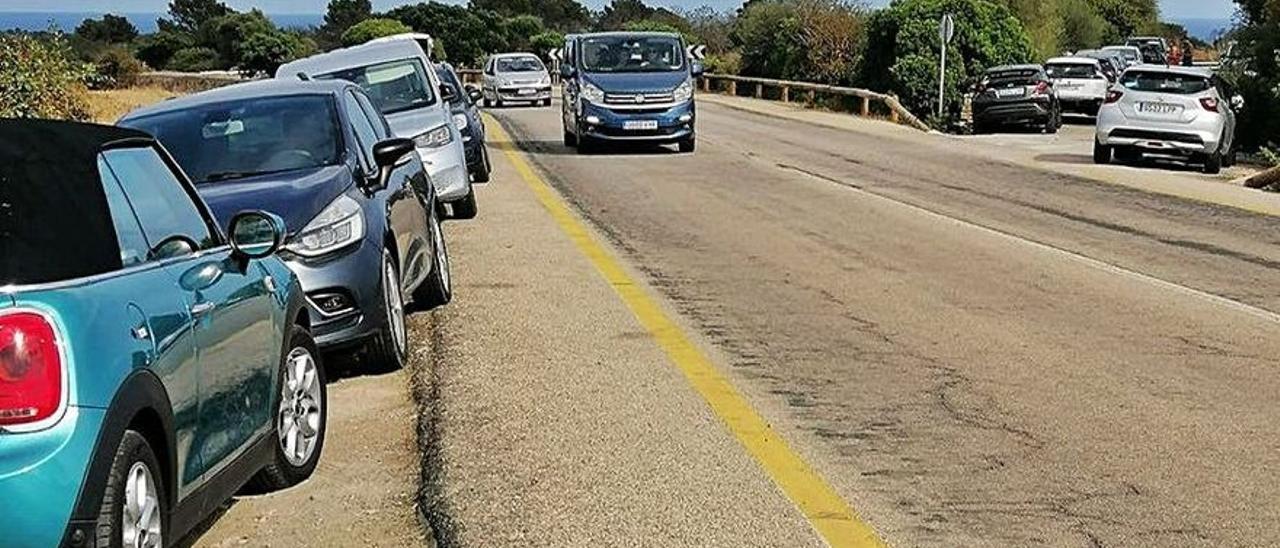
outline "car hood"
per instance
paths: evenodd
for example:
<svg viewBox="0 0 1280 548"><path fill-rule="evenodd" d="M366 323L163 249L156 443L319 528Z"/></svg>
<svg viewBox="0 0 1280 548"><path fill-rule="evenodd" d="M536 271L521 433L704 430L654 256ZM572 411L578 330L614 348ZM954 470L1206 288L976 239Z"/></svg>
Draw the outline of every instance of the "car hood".
<svg viewBox="0 0 1280 548"><path fill-rule="evenodd" d="M414 138L429 130L451 121L447 107L441 107L440 102L433 105L404 112L395 113L386 116L387 120L391 127L392 131L397 137L408 138Z"/></svg>
<svg viewBox="0 0 1280 548"><path fill-rule="evenodd" d="M684 71L677 71L673 72L617 73L585 73L583 78L603 91L613 93L654 92L669 92L681 83L688 79L688 73Z"/></svg>
<svg viewBox="0 0 1280 548"><path fill-rule="evenodd" d="M210 207L222 227L227 227L232 217L240 211L259 209L278 215L285 221L290 234L296 233L335 199L355 183L350 169L345 165L336 165L262 176L200 184L196 189Z"/></svg>

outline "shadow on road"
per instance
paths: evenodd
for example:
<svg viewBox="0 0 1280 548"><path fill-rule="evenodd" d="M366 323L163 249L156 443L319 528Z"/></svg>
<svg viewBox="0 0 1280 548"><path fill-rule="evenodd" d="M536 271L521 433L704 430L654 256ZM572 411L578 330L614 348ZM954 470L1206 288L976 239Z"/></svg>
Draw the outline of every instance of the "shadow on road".
<svg viewBox="0 0 1280 548"><path fill-rule="evenodd" d="M190 548L213 527L219 519L223 516L237 503L237 499L234 498L227 501L221 505L193 528L187 535L173 544L174 548Z"/></svg>
<svg viewBox="0 0 1280 548"><path fill-rule="evenodd" d="M539 154L573 156L590 156L597 157L601 156L660 155L673 155L679 153L674 145L658 145L646 143L613 143L597 144L588 152L584 154L579 152L574 148L568 147L558 140L521 140L520 148Z"/></svg>
<svg viewBox="0 0 1280 548"><path fill-rule="evenodd" d="M1092 156L1087 154L1077 154L1051 153L1049 154L1042 154L1035 157L1036 161L1041 162L1067 164L1089 164L1093 163Z"/></svg>

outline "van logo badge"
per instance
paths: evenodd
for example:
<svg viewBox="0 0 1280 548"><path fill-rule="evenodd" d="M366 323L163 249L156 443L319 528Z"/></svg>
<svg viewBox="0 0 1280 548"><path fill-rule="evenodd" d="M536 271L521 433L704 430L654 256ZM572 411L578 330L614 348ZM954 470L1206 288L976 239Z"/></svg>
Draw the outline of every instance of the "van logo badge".
<svg viewBox="0 0 1280 548"><path fill-rule="evenodd" d="M638 104L642 103L646 100L645 99L643 95L636 95L635 98L635 102Z"/></svg>

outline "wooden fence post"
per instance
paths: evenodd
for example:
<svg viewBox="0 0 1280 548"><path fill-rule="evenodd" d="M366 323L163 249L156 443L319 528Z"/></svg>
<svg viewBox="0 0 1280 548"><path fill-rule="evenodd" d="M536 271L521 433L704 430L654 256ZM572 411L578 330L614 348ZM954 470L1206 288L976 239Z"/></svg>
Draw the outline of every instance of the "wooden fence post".
<svg viewBox="0 0 1280 548"><path fill-rule="evenodd" d="M895 124L899 123L899 114L898 110L890 105L890 121Z"/></svg>
<svg viewBox="0 0 1280 548"><path fill-rule="evenodd" d="M781 102L790 102L790 87L785 85L781 89Z"/></svg>
<svg viewBox="0 0 1280 548"><path fill-rule="evenodd" d="M807 93L808 104L812 105L816 103L816 93L814 89L810 89Z"/></svg>
<svg viewBox="0 0 1280 548"><path fill-rule="evenodd" d="M870 112L870 98L865 96L861 98L861 107L860 112L863 117L869 116Z"/></svg>
<svg viewBox="0 0 1280 548"><path fill-rule="evenodd" d="M710 92L711 87L710 84L710 78L706 77L702 77L701 81L704 92Z"/></svg>
<svg viewBox="0 0 1280 548"><path fill-rule="evenodd" d="M763 92L763 83L756 83L755 88L754 97L758 99L762 98Z"/></svg>
<svg viewBox="0 0 1280 548"><path fill-rule="evenodd" d="M729 80L729 94L736 96L737 94L737 82L734 80Z"/></svg>

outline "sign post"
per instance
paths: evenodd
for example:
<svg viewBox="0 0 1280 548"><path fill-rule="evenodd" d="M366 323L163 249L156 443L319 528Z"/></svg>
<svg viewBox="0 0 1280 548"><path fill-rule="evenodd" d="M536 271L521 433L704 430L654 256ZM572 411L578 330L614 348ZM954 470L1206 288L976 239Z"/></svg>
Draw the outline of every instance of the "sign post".
<svg viewBox="0 0 1280 548"><path fill-rule="evenodd" d="M941 118L944 108L945 78L947 47L954 34L954 22L951 14L944 14L940 22L939 29L939 34L941 45L941 50L939 76L939 85L938 114Z"/></svg>

